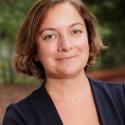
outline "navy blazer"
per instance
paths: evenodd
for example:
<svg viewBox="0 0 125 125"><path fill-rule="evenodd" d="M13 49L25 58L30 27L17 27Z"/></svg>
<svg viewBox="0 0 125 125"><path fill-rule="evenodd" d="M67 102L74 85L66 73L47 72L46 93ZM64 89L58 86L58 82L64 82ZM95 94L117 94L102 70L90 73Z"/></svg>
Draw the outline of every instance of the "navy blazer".
<svg viewBox="0 0 125 125"><path fill-rule="evenodd" d="M13 104L9 105L6 111L3 122L3 125L63 125L62 121L53 102L47 92L45 88L45 84L44 83L41 87L34 91L31 95L15 104ZM109 83L97 80L89 79L93 95L97 110L98 115L100 120L100 124L103 125L125 125L125 84L121 84Z"/></svg>

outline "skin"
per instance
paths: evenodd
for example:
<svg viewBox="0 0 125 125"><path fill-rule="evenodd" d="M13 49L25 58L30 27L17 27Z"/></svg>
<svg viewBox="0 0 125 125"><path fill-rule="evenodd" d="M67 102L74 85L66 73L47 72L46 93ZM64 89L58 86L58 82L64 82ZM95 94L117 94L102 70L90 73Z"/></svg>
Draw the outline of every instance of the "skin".
<svg viewBox="0 0 125 125"><path fill-rule="evenodd" d="M39 36L37 46L38 44L38 60L42 63L44 67L46 72L47 78L52 78L59 79L70 78L74 77L80 73L82 71L84 71L84 67L86 66L88 60L89 54L89 49L87 33L86 28L84 21L77 11L75 9L73 6L69 6L69 3L64 6L60 5L50 9L47 16L41 26L40 30L40 34ZM68 13L65 12L69 11L68 12Z"/></svg>
<svg viewBox="0 0 125 125"><path fill-rule="evenodd" d="M43 22L40 27L37 43L37 54L35 57L36 61L40 61L44 67L46 72L46 78L47 76L45 87L46 89L53 101L63 122L67 125L75 125L80 124L78 125L83 125L83 123L89 125L97 125L98 121L94 103L89 82L85 74L85 73L84 69L88 61L89 55L89 48L87 32L84 20L83 19L78 12L74 6L68 3L62 3L64 4L59 4L55 6L48 11L48 14ZM83 108L83 104L84 106L86 108Z"/></svg>

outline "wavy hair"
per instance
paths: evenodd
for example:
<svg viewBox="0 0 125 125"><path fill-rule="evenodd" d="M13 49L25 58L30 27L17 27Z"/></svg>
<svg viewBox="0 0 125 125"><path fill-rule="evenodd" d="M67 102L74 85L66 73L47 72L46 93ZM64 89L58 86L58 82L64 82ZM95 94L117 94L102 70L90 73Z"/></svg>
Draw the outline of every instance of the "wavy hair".
<svg viewBox="0 0 125 125"><path fill-rule="evenodd" d="M47 16L48 10L58 4L65 3L63 2L68 2L74 6L82 17L85 22L87 30L89 43L89 47L90 49L88 62L85 68L86 71L90 65L91 66L96 60L99 54L101 49L105 47L104 46L100 37L99 33L97 32L96 25L96 19L81 0L39 0L34 4L27 14L23 24L20 29L17 35L16 42L16 49L13 62L15 67L18 72L33 76L34 76L41 79L46 79L46 76L45 71L43 66L40 62L36 61L35 60L34 56L36 55L37 51L36 43L36 39L37 33L41 24Z"/></svg>

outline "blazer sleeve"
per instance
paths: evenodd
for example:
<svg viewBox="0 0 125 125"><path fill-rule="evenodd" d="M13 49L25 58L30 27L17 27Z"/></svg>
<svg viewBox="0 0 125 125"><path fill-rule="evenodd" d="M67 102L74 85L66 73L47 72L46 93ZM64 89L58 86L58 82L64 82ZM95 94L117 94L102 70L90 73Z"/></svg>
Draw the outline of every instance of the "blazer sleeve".
<svg viewBox="0 0 125 125"><path fill-rule="evenodd" d="M12 104L8 106L5 113L3 121L3 125L26 125L23 119L19 113L17 107L13 104Z"/></svg>

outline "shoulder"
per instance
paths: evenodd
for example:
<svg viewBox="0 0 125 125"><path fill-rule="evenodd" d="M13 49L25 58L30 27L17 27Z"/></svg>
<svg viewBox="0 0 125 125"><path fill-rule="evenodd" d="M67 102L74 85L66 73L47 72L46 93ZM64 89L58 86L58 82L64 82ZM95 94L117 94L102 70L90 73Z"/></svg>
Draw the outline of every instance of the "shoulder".
<svg viewBox="0 0 125 125"><path fill-rule="evenodd" d="M103 81L90 78L89 79L89 80L91 84L91 87L92 85L93 89L97 89L95 90L105 93L114 95L112 94L119 94L119 96L121 96L125 97L125 83L121 83L111 82Z"/></svg>
<svg viewBox="0 0 125 125"><path fill-rule="evenodd" d="M93 79L89 78L89 79L96 102L97 103L99 108L100 108L100 111L104 114L106 114L107 120L108 118L107 116L113 116L111 117L115 116L116 117L124 120L125 116L125 83L120 83L110 82L98 80Z"/></svg>
<svg viewBox="0 0 125 125"><path fill-rule="evenodd" d="M12 104L14 108L15 106L17 110L18 109L19 109L23 111L29 110L30 111L32 109L37 108L40 103L42 107L42 105L45 97L44 94L44 89L42 85L41 87L40 87L32 92L32 93L23 99L14 104Z"/></svg>
<svg viewBox="0 0 125 125"><path fill-rule="evenodd" d="M12 122L13 125L17 125L20 124L18 125L31 124L29 123L33 120L30 120L36 115L34 114L38 114L39 110L39 106L41 108L40 111L41 109L41 114L40 114L42 117L42 111L44 107L45 104L43 103L44 97L45 99L44 92L42 85L41 87L34 91L28 96L14 104L10 104L7 108L4 116L3 125L8 125L9 122L9 125L11 125Z"/></svg>
<svg viewBox="0 0 125 125"><path fill-rule="evenodd" d="M90 83L95 86L99 88L107 89L111 90L109 89L118 90L125 90L125 83L121 83L111 82L99 80L91 78L89 78Z"/></svg>
<svg viewBox="0 0 125 125"><path fill-rule="evenodd" d="M110 100L110 102L112 101L113 103L117 103L119 105L123 105L125 109L125 83L120 83L110 82L98 80L90 78L89 79L89 80L91 84L93 90L98 97L99 98L103 100Z"/></svg>

